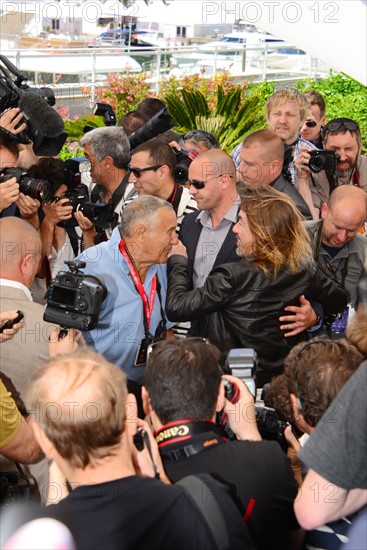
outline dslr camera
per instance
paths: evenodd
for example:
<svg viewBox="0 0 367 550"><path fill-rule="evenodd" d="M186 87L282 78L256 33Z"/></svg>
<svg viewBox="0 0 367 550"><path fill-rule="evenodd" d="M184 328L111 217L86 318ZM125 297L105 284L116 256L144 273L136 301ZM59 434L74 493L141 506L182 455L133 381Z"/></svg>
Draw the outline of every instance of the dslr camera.
<svg viewBox="0 0 367 550"><path fill-rule="evenodd" d="M107 294L107 289L101 280L94 276L85 274L79 270L86 266L86 263L82 261L69 261L65 262L71 271L61 271L57 275L51 282L46 294L47 305L44 314L43 319L48 322L57 324L65 328L75 328L81 330L91 330L95 328L98 322L101 305Z"/></svg>
<svg viewBox="0 0 367 550"><path fill-rule="evenodd" d="M172 149L176 156L177 165L175 170L174 179L177 184L184 184L188 179L188 169L192 161L198 156L198 152L194 149L189 149L191 150L186 149L181 146L181 150L179 151L173 147Z"/></svg>
<svg viewBox="0 0 367 550"><path fill-rule="evenodd" d="M7 181L14 177L15 177L19 185L19 191L28 196L41 202L46 202L52 197L52 190L50 184L45 180L41 180L29 177L28 177L26 172L19 168L14 167L2 170L2 174L0 177L0 183Z"/></svg>
<svg viewBox="0 0 367 550"><path fill-rule="evenodd" d="M340 156L332 150L314 150L310 151L309 150L310 158L308 165L309 169L314 173L318 173L323 170L328 173L332 175L334 174L337 167L337 162Z"/></svg>
<svg viewBox="0 0 367 550"><path fill-rule="evenodd" d="M64 197L55 197L52 202L57 202L63 198L68 198L70 202L64 204L73 206L73 214L79 211L93 223L97 227L101 230L116 226L118 220L118 216L114 211L111 205L103 203L94 203L90 201L89 194L87 186L81 183L80 162L74 159L70 159L65 162L64 179L64 183L68 188ZM78 223L73 215L69 220L61 221L58 225L65 228L77 227Z"/></svg>

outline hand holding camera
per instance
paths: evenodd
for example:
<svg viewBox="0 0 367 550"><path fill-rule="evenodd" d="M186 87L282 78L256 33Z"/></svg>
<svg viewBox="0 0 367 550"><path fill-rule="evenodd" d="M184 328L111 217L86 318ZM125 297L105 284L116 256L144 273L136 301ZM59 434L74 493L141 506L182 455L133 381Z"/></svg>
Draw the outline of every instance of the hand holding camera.
<svg viewBox="0 0 367 550"><path fill-rule="evenodd" d="M7 208L17 201L19 197L19 185L15 177L11 177L10 179L3 181L0 185L0 211L1 211Z"/></svg>
<svg viewBox="0 0 367 550"><path fill-rule="evenodd" d="M226 386L225 391L224 411L228 417L228 421L231 429L239 440L246 440L261 441L261 436L257 427L254 398L244 382L238 378L230 375L223 375L222 379ZM234 394L237 397L234 399Z"/></svg>

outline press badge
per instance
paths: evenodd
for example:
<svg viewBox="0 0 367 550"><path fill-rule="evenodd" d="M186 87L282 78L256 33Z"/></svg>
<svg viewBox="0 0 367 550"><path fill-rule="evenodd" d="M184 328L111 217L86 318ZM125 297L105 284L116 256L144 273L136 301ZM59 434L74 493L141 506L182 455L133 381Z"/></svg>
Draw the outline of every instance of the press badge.
<svg viewBox="0 0 367 550"><path fill-rule="evenodd" d="M354 309L352 304L348 304L347 308L346 308L342 314L338 314L336 318L332 324L330 328L330 330L332 334L336 334L345 333L346 331L347 326L348 322L348 319L352 317L354 313Z"/></svg>

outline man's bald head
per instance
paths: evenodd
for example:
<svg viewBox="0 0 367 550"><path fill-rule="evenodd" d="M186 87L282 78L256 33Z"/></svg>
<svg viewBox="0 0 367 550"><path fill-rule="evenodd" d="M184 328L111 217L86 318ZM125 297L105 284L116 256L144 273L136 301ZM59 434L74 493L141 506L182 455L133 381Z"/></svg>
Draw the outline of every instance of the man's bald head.
<svg viewBox="0 0 367 550"><path fill-rule="evenodd" d="M212 149L200 154L194 159L190 166L196 169L196 173L198 168L202 173L202 180L206 180L210 177L219 176L227 173L235 186L235 180L236 168L233 160L225 151L218 149Z"/></svg>
<svg viewBox="0 0 367 550"><path fill-rule="evenodd" d="M332 247L340 248L344 246L353 239L366 219L367 215L367 194L361 189L355 186L349 185L344 185L336 188L331 194L327 204L323 204L321 213L324 221L323 226L322 240L326 244Z"/></svg>
<svg viewBox="0 0 367 550"><path fill-rule="evenodd" d="M38 268L39 262L42 256L42 245L41 240L36 230L28 223L20 218L12 217L5 217L0 220L1 269L3 278L20 282L30 288Z"/></svg>

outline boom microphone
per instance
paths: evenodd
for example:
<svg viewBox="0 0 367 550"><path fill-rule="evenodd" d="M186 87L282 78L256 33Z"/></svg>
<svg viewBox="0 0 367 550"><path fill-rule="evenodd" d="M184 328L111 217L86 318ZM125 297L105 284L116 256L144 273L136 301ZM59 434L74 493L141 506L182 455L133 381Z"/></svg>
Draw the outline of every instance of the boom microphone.
<svg viewBox="0 0 367 550"><path fill-rule="evenodd" d="M57 156L66 140L67 135L64 129L64 123L58 112L48 105L48 104L43 98L32 92L24 92L19 89L19 107L21 111L26 119L27 127L26 132L27 136L33 143L33 150L36 155L41 156Z"/></svg>

